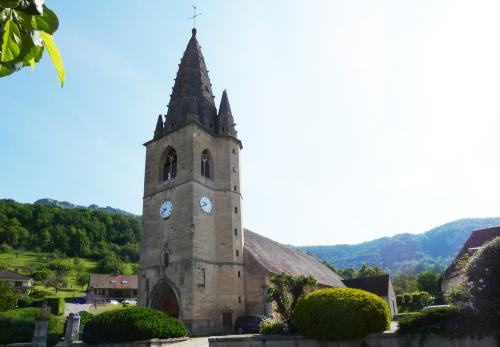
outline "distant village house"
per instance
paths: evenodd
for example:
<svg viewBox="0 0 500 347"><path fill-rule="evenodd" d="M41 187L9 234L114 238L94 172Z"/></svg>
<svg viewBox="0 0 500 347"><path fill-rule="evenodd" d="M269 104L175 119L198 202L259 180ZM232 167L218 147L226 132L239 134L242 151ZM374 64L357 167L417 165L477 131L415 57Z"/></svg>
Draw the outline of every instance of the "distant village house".
<svg viewBox="0 0 500 347"><path fill-rule="evenodd" d="M120 301L127 299L137 298L138 284L138 275L123 275L117 274L113 275L101 274L90 274L89 282L86 297L86 304L104 304L110 300L116 300Z"/></svg>
<svg viewBox="0 0 500 347"><path fill-rule="evenodd" d="M442 277L441 286L442 292L445 293L454 286L463 282L465 275L465 266L469 257L473 255L475 251L481 247L486 243L500 236L500 226L496 226L494 227L486 228L473 231L470 236L466 241L464 245L448 268L444 272Z"/></svg>
<svg viewBox="0 0 500 347"><path fill-rule="evenodd" d="M32 283L33 282L31 277L20 274L16 272L10 271L0 271L0 281L5 281L10 283L17 292L23 292L29 294Z"/></svg>

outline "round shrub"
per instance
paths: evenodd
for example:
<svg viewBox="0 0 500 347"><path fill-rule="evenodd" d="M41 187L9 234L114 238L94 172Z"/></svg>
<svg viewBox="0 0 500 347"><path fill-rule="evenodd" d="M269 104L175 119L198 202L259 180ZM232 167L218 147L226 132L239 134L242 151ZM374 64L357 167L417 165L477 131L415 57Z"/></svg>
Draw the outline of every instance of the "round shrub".
<svg viewBox="0 0 500 347"><path fill-rule="evenodd" d="M493 320L498 319L500 322L500 237L497 237L486 244L478 250L470 260L467 267L466 272L467 283L469 300L473 308L481 313L481 315L487 319L491 318Z"/></svg>
<svg viewBox="0 0 500 347"><path fill-rule="evenodd" d="M315 291L305 296L298 304L294 313L294 323L300 333L314 339L323 341L338 340L346 340L364 337L368 334L387 330L390 325L390 315L387 303L382 299L374 294L362 290L349 288L329 288Z"/></svg>
<svg viewBox="0 0 500 347"><path fill-rule="evenodd" d="M146 340L156 338L169 338L187 336L187 331L182 322L172 317L167 316L165 313L148 308L131 307L127 308L105 312L96 316L91 320L85 324L82 337L84 342L88 343L133 341Z"/></svg>

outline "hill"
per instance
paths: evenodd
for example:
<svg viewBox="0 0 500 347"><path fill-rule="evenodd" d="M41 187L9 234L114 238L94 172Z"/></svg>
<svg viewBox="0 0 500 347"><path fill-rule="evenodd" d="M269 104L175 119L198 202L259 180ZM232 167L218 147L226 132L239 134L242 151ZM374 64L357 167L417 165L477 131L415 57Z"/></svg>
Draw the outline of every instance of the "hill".
<svg viewBox="0 0 500 347"><path fill-rule="evenodd" d="M363 264L367 264L371 266L377 266L386 271L393 274L401 271L413 273L417 273L434 267L438 271L444 270L451 262L473 230L500 225L500 217L493 218L474 218L457 220L437 227L420 234L399 234L392 237L385 237L353 245L309 246L302 246L298 248L322 260L327 260L340 269L351 267L358 268Z"/></svg>
<svg viewBox="0 0 500 347"><path fill-rule="evenodd" d="M48 198L43 198L43 199L36 200L34 204L62 207L65 208L87 208L91 210L97 210L121 214L138 218L141 218L141 216L133 214L129 212L116 208L108 206L104 207L101 207L95 204L92 204L86 207L78 205L65 201L59 201L54 199Z"/></svg>

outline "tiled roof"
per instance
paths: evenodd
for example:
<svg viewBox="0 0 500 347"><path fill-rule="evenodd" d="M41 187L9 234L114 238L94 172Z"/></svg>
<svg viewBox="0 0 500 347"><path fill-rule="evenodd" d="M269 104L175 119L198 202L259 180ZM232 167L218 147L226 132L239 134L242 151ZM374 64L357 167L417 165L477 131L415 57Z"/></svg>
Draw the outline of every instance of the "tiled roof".
<svg viewBox="0 0 500 347"><path fill-rule="evenodd" d="M138 289L138 275L118 275L96 274L90 274L89 287L93 288L108 289Z"/></svg>
<svg viewBox="0 0 500 347"><path fill-rule="evenodd" d="M500 236L500 226L493 227L487 228L473 231L453 261L443 274L443 278L448 278L453 276L457 269L457 264L462 257L467 253L471 254L471 251L476 249L482 246L487 242L495 238Z"/></svg>
<svg viewBox="0 0 500 347"><path fill-rule="evenodd" d="M388 274L384 275L360 278L352 279L344 279L343 282L347 287L361 289L370 292L379 296L388 296L389 290L389 283L390 279Z"/></svg>
<svg viewBox="0 0 500 347"><path fill-rule="evenodd" d="M15 272L9 271L0 271L0 280L10 280L25 281L29 281L31 278L28 276L23 275Z"/></svg>
<svg viewBox="0 0 500 347"><path fill-rule="evenodd" d="M282 244L260 235L245 228L244 233L244 245L245 251L250 253L254 258L272 274L276 274L286 272L298 275L311 275L317 280L319 284L336 287L345 287L340 277L334 272L313 257L288 246Z"/></svg>

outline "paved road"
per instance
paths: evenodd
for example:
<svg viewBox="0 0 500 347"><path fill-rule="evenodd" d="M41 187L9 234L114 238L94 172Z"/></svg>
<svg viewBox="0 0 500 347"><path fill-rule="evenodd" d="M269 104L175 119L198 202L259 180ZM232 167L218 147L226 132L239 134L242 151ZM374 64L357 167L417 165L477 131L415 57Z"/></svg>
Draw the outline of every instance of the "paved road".
<svg viewBox="0 0 500 347"><path fill-rule="evenodd" d="M174 347L208 347L209 345L208 341L208 337L198 337L196 338L191 338L190 340L182 342L175 344L171 345Z"/></svg>

